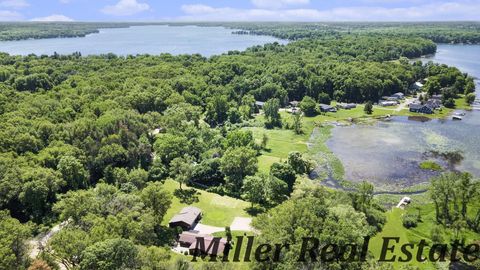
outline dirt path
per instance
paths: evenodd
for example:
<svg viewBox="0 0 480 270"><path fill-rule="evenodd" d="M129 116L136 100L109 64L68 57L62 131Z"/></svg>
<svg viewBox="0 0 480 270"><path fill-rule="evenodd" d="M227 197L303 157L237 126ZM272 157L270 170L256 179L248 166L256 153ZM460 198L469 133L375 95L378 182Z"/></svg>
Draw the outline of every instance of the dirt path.
<svg viewBox="0 0 480 270"><path fill-rule="evenodd" d="M45 234L41 234L36 237L28 242L30 249L29 257L33 260L39 255L43 248L45 248L49 240L64 227L68 224L68 220L55 226L49 231ZM66 269L63 264L59 263L58 264L59 266L61 270L62 270Z"/></svg>
<svg viewBox="0 0 480 270"><path fill-rule="evenodd" d="M414 101L415 101L415 98L407 98L409 99L405 99L404 102L401 103L395 110L395 111L399 112L408 107L408 105Z"/></svg>

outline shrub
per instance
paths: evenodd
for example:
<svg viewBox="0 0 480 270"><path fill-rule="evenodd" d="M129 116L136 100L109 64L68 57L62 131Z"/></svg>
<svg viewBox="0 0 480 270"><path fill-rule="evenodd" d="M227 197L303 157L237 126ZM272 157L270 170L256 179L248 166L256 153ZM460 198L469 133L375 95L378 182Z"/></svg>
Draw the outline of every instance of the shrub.
<svg viewBox="0 0 480 270"><path fill-rule="evenodd" d="M417 227L418 223L418 216L414 214L408 213L404 215L402 219L403 225L406 229Z"/></svg>
<svg viewBox="0 0 480 270"><path fill-rule="evenodd" d="M306 116L313 116L317 113L316 108L316 103L311 97L307 96L305 96L301 102L300 105L301 110L305 113Z"/></svg>

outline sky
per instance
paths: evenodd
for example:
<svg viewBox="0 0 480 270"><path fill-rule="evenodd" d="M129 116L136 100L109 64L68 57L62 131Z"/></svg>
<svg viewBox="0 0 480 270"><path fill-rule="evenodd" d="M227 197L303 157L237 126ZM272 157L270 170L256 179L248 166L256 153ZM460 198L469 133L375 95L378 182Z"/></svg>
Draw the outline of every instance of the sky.
<svg viewBox="0 0 480 270"><path fill-rule="evenodd" d="M173 1L135 0L0 0L0 21L446 21L459 20L480 21L480 0L384 0L227 0L177 0Z"/></svg>

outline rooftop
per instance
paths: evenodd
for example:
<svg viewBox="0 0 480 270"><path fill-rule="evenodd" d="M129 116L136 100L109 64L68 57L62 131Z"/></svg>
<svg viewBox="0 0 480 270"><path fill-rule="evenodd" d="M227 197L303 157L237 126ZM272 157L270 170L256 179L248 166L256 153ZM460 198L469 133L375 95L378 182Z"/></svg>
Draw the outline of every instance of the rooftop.
<svg viewBox="0 0 480 270"><path fill-rule="evenodd" d="M183 208L180 212L173 217L172 218L169 223L184 222L188 224L193 225L201 213L202 213L200 209L196 207L190 206L188 206Z"/></svg>
<svg viewBox="0 0 480 270"><path fill-rule="evenodd" d="M187 231L189 232L184 232L179 235L179 242L189 244L189 248L190 250L194 250L196 248L197 244L197 238L199 237L203 238L205 245L206 250L210 246L211 242L215 240L215 237L214 237L210 235L206 235L195 233L197 232ZM218 249L215 253L217 253L214 255L221 254L222 254L225 248L226 243L227 245L227 240L224 238L220 238L219 243ZM209 255L213 254L215 250L209 250Z"/></svg>

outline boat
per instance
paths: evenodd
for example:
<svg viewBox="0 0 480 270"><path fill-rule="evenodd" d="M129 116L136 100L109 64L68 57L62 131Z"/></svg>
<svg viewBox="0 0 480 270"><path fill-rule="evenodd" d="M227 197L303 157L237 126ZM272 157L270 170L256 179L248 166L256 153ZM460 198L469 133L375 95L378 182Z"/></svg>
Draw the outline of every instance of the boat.
<svg viewBox="0 0 480 270"><path fill-rule="evenodd" d="M463 120L463 118L461 116L455 115L451 118L454 120Z"/></svg>

